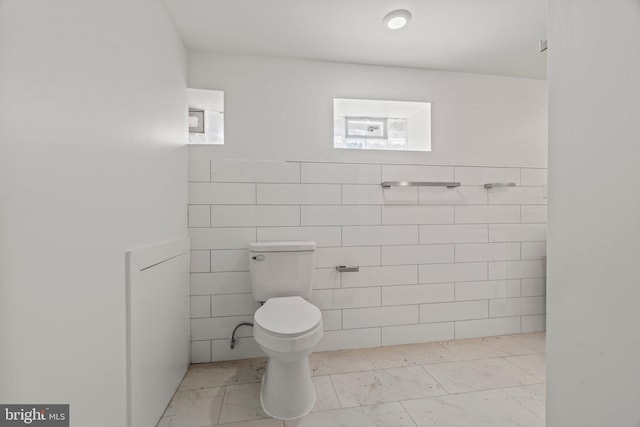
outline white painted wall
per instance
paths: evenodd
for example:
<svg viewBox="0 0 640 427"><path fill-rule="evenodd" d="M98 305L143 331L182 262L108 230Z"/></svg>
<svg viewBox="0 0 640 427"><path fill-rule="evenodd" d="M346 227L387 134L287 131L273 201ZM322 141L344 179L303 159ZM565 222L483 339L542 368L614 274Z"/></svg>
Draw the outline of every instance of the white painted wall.
<svg viewBox="0 0 640 427"><path fill-rule="evenodd" d="M0 403L71 403L71 424L97 427L125 426L125 250L182 237L186 234L186 82L186 53L160 0L86 2L82 0L45 1L3 0L0 9Z"/></svg>
<svg viewBox="0 0 640 427"><path fill-rule="evenodd" d="M259 159L429 164L546 167L547 116L546 81L470 74L286 59L281 58L198 53L190 53L189 87L204 89L220 89L225 91L225 145L221 147L198 147L192 151L220 159L246 158ZM421 153L339 150L333 148L333 98L380 99L408 101L426 101L432 103L432 152Z"/></svg>
<svg viewBox="0 0 640 427"><path fill-rule="evenodd" d="M636 427L640 425L640 309L640 271L638 267L640 232L640 199L637 186L640 181L640 127L638 101L640 94L640 2L633 0L606 2L595 0L552 0L549 4L550 167L549 206L549 262L547 427Z"/></svg>

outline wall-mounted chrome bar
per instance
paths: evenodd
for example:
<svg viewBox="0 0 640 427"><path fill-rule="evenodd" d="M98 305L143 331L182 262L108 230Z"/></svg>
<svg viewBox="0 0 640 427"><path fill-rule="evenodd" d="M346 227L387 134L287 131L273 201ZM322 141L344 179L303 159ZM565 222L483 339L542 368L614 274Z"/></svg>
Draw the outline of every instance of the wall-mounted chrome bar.
<svg viewBox="0 0 640 427"><path fill-rule="evenodd" d="M498 187L515 187L516 185L516 183L510 182L508 183L490 183L484 184L484 187L488 189Z"/></svg>
<svg viewBox="0 0 640 427"><path fill-rule="evenodd" d="M440 186L444 187L451 188L457 187L461 185L460 182L421 182L399 181L386 181L381 183L382 187L387 188L394 186Z"/></svg>
<svg viewBox="0 0 640 427"><path fill-rule="evenodd" d="M336 270L339 272L359 272L359 266L336 266Z"/></svg>
<svg viewBox="0 0 640 427"><path fill-rule="evenodd" d="M548 41L546 40L539 40L539 52L543 52L547 50L548 46Z"/></svg>

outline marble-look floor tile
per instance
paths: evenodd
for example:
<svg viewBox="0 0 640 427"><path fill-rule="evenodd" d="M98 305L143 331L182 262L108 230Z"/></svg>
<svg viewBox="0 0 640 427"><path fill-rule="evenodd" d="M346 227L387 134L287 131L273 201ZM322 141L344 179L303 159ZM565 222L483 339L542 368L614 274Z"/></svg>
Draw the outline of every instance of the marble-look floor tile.
<svg viewBox="0 0 640 427"><path fill-rule="evenodd" d="M314 406L313 411L327 410L340 408L340 404L332 383L329 376L317 376L312 378L316 392L316 402Z"/></svg>
<svg viewBox="0 0 640 427"><path fill-rule="evenodd" d="M500 390L484 391L458 394L417 400L404 401L401 403L419 427L435 426L452 427L544 427L544 421L525 408L519 403Z"/></svg>
<svg viewBox="0 0 640 427"><path fill-rule="evenodd" d="M495 358L427 365L423 366L425 370L431 374L442 386L448 393L458 393L533 384L539 382L536 378L503 358Z"/></svg>
<svg viewBox="0 0 640 427"><path fill-rule="evenodd" d="M502 389L503 391L518 401L524 406L542 419L545 419L546 384L536 384L534 385Z"/></svg>
<svg viewBox="0 0 640 427"><path fill-rule="evenodd" d="M396 401L444 394L447 392L421 367L405 367L374 371L332 375L331 378L342 407L349 407Z"/></svg>
<svg viewBox="0 0 640 427"><path fill-rule="evenodd" d="M450 358L457 361L510 356L534 353L534 350L518 341L514 336L500 336L496 337L477 338L449 341L439 343L450 352Z"/></svg>
<svg viewBox="0 0 640 427"><path fill-rule="evenodd" d="M365 349L315 353L311 356L312 379L316 389L317 399L312 413L294 422L285 422L267 417L262 410L259 396L262 376L266 369L266 358L192 365L157 427L206 427L224 425L228 427L383 426L416 426L399 401L410 408L419 425L450 427L466 426L537 427L544 425L545 387L544 332L517 335L420 344L412 344ZM446 395L447 391L462 394Z"/></svg>
<svg viewBox="0 0 640 427"><path fill-rule="evenodd" d="M198 423L188 415L178 415L174 416L166 417L161 418L159 422L156 427L199 427Z"/></svg>
<svg viewBox="0 0 640 427"><path fill-rule="evenodd" d="M413 344L392 346L388 346L366 350L365 355L375 369L382 369L420 365L450 361L454 360L451 353L438 343L425 343L423 344Z"/></svg>
<svg viewBox="0 0 640 427"><path fill-rule="evenodd" d="M518 338L519 335L509 335L505 336L484 337L484 339L486 344L491 348L501 351L507 355L515 355L530 354L536 351L535 350L521 342Z"/></svg>
<svg viewBox="0 0 640 427"><path fill-rule="evenodd" d="M223 387L212 388L193 390L177 391L167 408L164 415L165 418L174 418L171 420L165 420L165 425L180 425L175 423L179 421L186 426L209 426L217 423L225 391Z"/></svg>
<svg viewBox="0 0 640 427"><path fill-rule="evenodd" d="M285 427L398 427L415 427L415 424L399 402L391 403L325 411L314 412L298 420L285 422Z"/></svg>
<svg viewBox="0 0 640 427"><path fill-rule="evenodd" d="M540 332L538 333L532 333L515 335L514 337L523 344L537 352L541 352L541 353L546 351L546 332Z"/></svg>
<svg viewBox="0 0 640 427"><path fill-rule="evenodd" d="M225 392L224 399L220 413L219 424L258 419L268 417L262 409L260 401L260 395L261 383L254 383L250 384L245 384L241 385L227 386Z"/></svg>
<svg viewBox="0 0 640 427"><path fill-rule="evenodd" d="M179 390L190 390L240 384L260 382L263 374L266 370L267 362L267 358L257 358L234 361L220 362L192 365L187 372L180 386Z"/></svg>
<svg viewBox="0 0 640 427"><path fill-rule="evenodd" d="M366 350L359 349L357 350L346 350L327 352L322 352L312 353L310 357L311 375L327 375L363 371L374 369L371 363L365 356Z"/></svg>
<svg viewBox="0 0 640 427"><path fill-rule="evenodd" d="M284 427L284 421L271 418L266 418L268 419L263 419L247 421L222 424L218 425L221 427Z"/></svg>
<svg viewBox="0 0 640 427"><path fill-rule="evenodd" d="M546 376L546 371L545 354L541 353L534 354L508 357L505 359L514 364L527 372L536 378L540 382L545 382Z"/></svg>

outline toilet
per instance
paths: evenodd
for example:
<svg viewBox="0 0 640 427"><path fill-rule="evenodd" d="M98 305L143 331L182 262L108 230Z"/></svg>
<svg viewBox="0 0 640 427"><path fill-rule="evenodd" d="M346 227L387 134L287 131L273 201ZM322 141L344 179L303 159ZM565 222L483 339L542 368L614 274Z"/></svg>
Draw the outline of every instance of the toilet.
<svg viewBox="0 0 640 427"><path fill-rule="evenodd" d="M288 241L286 242L256 242L249 245L250 278L253 298L263 304L254 314L254 338L259 346L269 358L266 372L263 376L260 397L262 407L266 414L274 418L285 420L297 419L309 413L315 404L315 389L310 377L309 356L324 334L321 311L306 300L311 294L315 257L315 241Z"/></svg>

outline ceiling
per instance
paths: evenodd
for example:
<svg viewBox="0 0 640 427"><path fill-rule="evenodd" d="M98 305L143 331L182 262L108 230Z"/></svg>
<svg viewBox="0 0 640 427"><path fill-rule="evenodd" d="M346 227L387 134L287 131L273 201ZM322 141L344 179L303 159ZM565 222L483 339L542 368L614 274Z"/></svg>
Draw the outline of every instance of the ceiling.
<svg viewBox="0 0 640 427"><path fill-rule="evenodd" d="M538 41L546 38L546 0L164 0L188 49L194 51L227 52L355 63L458 71L542 79L546 79L546 54L538 52ZM382 18L394 9L409 9L413 16L409 24L401 30L392 31L383 26Z"/></svg>

